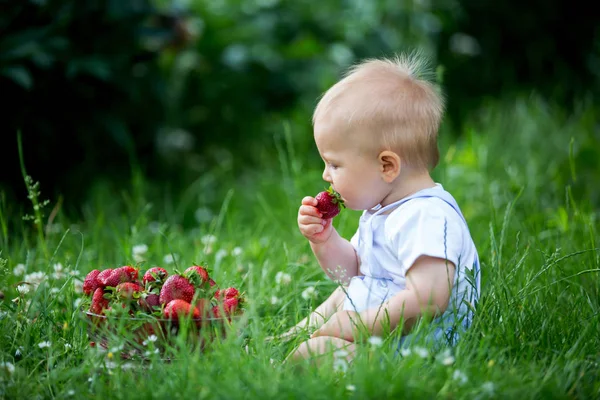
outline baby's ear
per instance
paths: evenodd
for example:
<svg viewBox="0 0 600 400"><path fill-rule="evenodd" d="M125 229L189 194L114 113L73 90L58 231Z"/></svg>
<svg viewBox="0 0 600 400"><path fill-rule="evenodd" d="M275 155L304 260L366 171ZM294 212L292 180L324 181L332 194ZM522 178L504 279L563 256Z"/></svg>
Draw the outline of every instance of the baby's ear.
<svg viewBox="0 0 600 400"><path fill-rule="evenodd" d="M388 150L384 150L379 154L378 158L380 165L380 170L382 178L387 184L393 182L400 173L402 165L401 160L398 154L392 151Z"/></svg>

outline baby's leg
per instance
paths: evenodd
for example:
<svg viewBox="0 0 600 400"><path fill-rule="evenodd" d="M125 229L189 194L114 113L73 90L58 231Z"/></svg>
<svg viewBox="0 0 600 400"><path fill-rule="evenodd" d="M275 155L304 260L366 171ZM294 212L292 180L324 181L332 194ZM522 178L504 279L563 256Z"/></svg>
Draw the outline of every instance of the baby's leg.
<svg viewBox="0 0 600 400"><path fill-rule="evenodd" d="M353 343L336 337L322 336L312 338L304 342L288 355L285 361L296 361L304 359L313 359L318 365L325 355L330 354L330 355L337 350L344 350L348 353L345 359L349 362L352 361L357 346Z"/></svg>

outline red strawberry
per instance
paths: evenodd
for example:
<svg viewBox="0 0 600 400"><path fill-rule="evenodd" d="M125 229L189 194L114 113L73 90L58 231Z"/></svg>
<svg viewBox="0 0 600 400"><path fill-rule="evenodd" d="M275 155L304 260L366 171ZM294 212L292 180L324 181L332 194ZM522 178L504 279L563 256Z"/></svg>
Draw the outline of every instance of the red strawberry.
<svg viewBox="0 0 600 400"><path fill-rule="evenodd" d="M216 291L214 296L217 300L221 300L223 299L239 297L239 292L236 288L232 287L230 287L225 289Z"/></svg>
<svg viewBox="0 0 600 400"><path fill-rule="evenodd" d="M177 320L181 317L185 317L191 314L194 319L200 319L200 314L198 309L190 304L190 303L180 299L174 299L167 304L163 311L163 317L173 320Z"/></svg>
<svg viewBox="0 0 600 400"><path fill-rule="evenodd" d="M141 287L138 283L130 282L122 282L117 285L115 292L119 299L125 299L129 300L138 298L140 293L143 291L143 287Z"/></svg>
<svg viewBox="0 0 600 400"><path fill-rule="evenodd" d="M130 266L123 266L113 270L109 276L109 277L104 280L105 286L109 286L116 287L119 283L128 282L135 282L138 277L138 270Z"/></svg>
<svg viewBox="0 0 600 400"><path fill-rule="evenodd" d="M110 276L113 270L113 269L108 268L110 269L105 269L101 271L98 275L96 279L98 286L103 288L107 286L106 281Z"/></svg>
<svg viewBox="0 0 600 400"><path fill-rule="evenodd" d="M322 219L329 219L333 218L338 215L341 210L341 208L345 208L344 203L339 194L330 186L328 190L318 193L315 198L318 203L316 207L322 214Z"/></svg>
<svg viewBox="0 0 600 400"><path fill-rule="evenodd" d="M216 284L216 283L211 277L209 280L210 287L214 287Z"/></svg>
<svg viewBox="0 0 600 400"><path fill-rule="evenodd" d="M147 270L142 279L142 282L145 284L149 282L153 282L157 281L160 282L164 282L167 277L168 277L168 273L164 268L158 267L153 267L148 270Z"/></svg>
<svg viewBox="0 0 600 400"><path fill-rule="evenodd" d="M100 271L96 269L94 269L86 275L83 285L83 293L87 295L92 295L99 286L98 281L97 283L97 278L100 273Z"/></svg>
<svg viewBox="0 0 600 400"><path fill-rule="evenodd" d="M209 282L210 278L208 272L204 267L200 266L191 266L184 271L183 276L195 284L195 286L199 287L203 286L207 282Z"/></svg>
<svg viewBox="0 0 600 400"><path fill-rule="evenodd" d="M143 295L139 298L138 303L142 309L143 309L149 312L153 312L155 308L159 308L160 306L159 295L152 293Z"/></svg>
<svg viewBox="0 0 600 400"><path fill-rule="evenodd" d="M90 309L91 312L96 314L103 315L103 310L108 308L109 303L108 299L104 299L104 290L100 287L95 290L93 295L91 304Z"/></svg>
<svg viewBox="0 0 600 400"><path fill-rule="evenodd" d="M164 283L160 291L159 300L161 304L166 304L175 299L180 299L190 303L193 299L195 290L193 285L185 277L178 275L171 275Z"/></svg>
<svg viewBox="0 0 600 400"><path fill-rule="evenodd" d="M222 302L218 305L213 306L212 311L214 318L218 318L229 317L234 314L235 314L238 309L240 303L239 299L235 297L227 298ZM224 313L222 316L222 312Z"/></svg>

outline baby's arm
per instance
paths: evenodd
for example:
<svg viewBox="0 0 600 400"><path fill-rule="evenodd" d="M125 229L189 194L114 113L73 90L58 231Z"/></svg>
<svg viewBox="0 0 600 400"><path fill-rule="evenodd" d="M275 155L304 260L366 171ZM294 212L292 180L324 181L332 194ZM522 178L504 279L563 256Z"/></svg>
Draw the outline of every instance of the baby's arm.
<svg viewBox="0 0 600 400"><path fill-rule="evenodd" d="M455 267L453 263L444 259L426 256L421 256L406 273L406 289L399 292L388 301L379 309L369 309L361 312L361 319L372 334L380 336L384 333L387 315L389 315L390 330L395 329L403 318L403 335L409 332L420 317L434 318L444 313L448 305L452 289Z"/></svg>
<svg viewBox="0 0 600 400"><path fill-rule="evenodd" d="M341 237L333 227L331 219L322 219L322 214L316 209L317 201L313 197L307 196L302 200L302 204L299 209L298 218L298 225L301 232L310 242L311 248L324 272L333 280L342 284L348 283L352 277L358 275L358 261L356 252L348 240Z"/></svg>

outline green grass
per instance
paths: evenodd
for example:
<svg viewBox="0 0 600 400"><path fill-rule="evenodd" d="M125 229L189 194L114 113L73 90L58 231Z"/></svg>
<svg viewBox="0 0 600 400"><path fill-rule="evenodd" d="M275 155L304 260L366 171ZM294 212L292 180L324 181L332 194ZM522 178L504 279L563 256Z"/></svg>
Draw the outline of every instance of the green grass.
<svg viewBox="0 0 600 400"><path fill-rule="evenodd" d="M68 222L60 211L43 241L29 221L17 222L18 229L7 229L8 221L21 221L23 211L0 198L1 255L0 288L4 295L0 308L0 398L321 398L561 398L600 398L600 304L598 206L594 196L600 171L581 162L583 152L594 139L595 120L584 107L577 115L565 116L537 99L527 98L508 105L492 104L475 115L457 142L446 131L441 146L444 157L434 177L455 195L464 212L479 251L483 269L482 296L474 326L452 351L453 362L441 362L449 354L420 354L419 349L402 358L394 355L390 337L381 347L361 346L356 361L343 373L330 362L320 367L289 365L281 361L298 342L265 342L265 336L280 333L303 317L336 287L320 270L296 225L297 206L304 195L316 193L325 187L316 153L299 154L294 150L306 145L306 127L290 127L265 150L263 167L245 171L218 162L212 172L200 176L183 194L169 194L137 175L128 191L115 190L109 183L100 183L83 206L83 219ZM85 324L75 303L80 296L73 284L90 270L133 263L132 247L141 243L149 246L142 270L154 265L174 269L163 257L175 253L179 267L205 261L220 286L234 285L246 292L248 303L245 317L234 329L240 332L217 342L206 353L190 352L185 346L169 349L176 362L164 363L156 356L148 363L124 361L90 346ZM47 280L28 293L19 295L16 284L25 278L12 273L17 264L25 264L25 274L44 272ZM334 221L339 232L348 238L356 228L359 212L346 210ZM276 284L275 275L281 270L293 277L289 284ZM315 299L304 300L301 292L312 285L318 290ZM213 214L206 217L197 222L194 211L205 208ZM60 263L66 274L54 278L54 266ZM206 235L215 235L214 244L206 246ZM43 211L48 217L51 205Z"/></svg>

